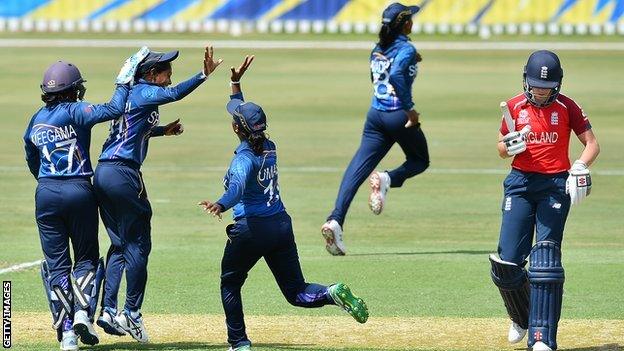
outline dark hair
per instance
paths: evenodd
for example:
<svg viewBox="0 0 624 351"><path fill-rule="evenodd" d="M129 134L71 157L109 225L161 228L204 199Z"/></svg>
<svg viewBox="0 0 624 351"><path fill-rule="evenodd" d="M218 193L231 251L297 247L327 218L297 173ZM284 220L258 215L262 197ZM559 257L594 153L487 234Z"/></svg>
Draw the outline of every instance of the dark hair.
<svg viewBox="0 0 624 351"><path fill-rule="evenodd" d="M260 132L256 133L247 134L246 139L250 145L251 145L252 149L256 155L260 155L263 153L264 149L264 143L267 139L267 135L263 132Z"/></svg>
<svg viewBox="0 0 624 351"><path fill-rule="evenodd" d="M390 46L394 41L403 31L403 27L411 18L411 13L405 14L401 13L389 23L383 23L379 32L379 42L377 43L383 51Z"/></svg>
<svg viewBox="0 0 624 351"><path fill-rule="evenodd" d="M395 23L388 24L382 24L381 28L379 32L379 42L377 43L380 47L380 48L384 50L389 47L400 34L402 26L398 25Z"/></svg>
<svg viewBox="0 0 624 351"><path fill-rule="evenodd" d="M141 78L145 79L147 75L151 73L155 74L159 74L170 69L172 67L170 62L157 62L146 70L140 70L140 78Z"/></svg>
<svg viewBox="0 0 624 351"><path fill-rule="evenodd" d="M46 107L49 107L59 103L66 102L75 102L78 98L78 89L69 89L60 92L52 93L44 93L41 95L41 99L46 105Z"/></svg>

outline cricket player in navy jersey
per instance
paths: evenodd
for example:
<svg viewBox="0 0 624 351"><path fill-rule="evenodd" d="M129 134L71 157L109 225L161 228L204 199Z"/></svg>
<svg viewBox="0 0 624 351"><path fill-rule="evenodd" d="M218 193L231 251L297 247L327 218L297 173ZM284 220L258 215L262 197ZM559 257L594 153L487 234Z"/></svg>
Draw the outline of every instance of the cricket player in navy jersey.
<svg viewBox="0 0 624 351"><path fill-rule="evenodd" d="M505 116L499 134L498 153L503 158L513 157L511 172L504 181L504 197L502 205L502 221L497 255L490 255L492 280L499 289L509 316L512 322L508 334L509 343L519 343L528 332L528 347L535 351L548 351L557 349L556 335L562 306L563 286L565 279L561 250L565 224L571 204L578 204L590 194L591 182L589 167L598 156L600 149L587 116L575 101L560 93L563 75L559 57L553 52L542 50L531 54L524 70L524 92L501 104ZM569 144L572 131L585 147L579 157L571 166L569 158ZM529 259L528 271L524 267ZM537 241L533 246L534 235Z"/></svg>
<svg viewBox="0 0 624 351"><path fill-rule="evenodd" d="M228 341L234 351L251 350L251 343L246 333L242 307L241 290L248 273L260 258L264 257L287 301L294 306L312 308L335 304L343 308L360 323L365 323L368 317L368 310L363 300L352 294L348 286L342 283L327 286L305 283L298 256L291 220L281 199L279 188L276 146L264 133L267 127L266 115L261 107L252 102L245 102L240 86L240 79L253 61L252 57L247 57L239 69L231 68L231 82L232 94L226 110L233 116L232 127L240 142L234 153L230 166L224 178L225 192L217 202L203 201L199 203L208 212L220 218L222 213L232 208L234 223L227 226L226 233L228 237L221 265L221 295L226 317Z"/></svg>
<svg viewBox="0 0 624 351"><path fill-rule="evenodd" d="M428 145L419 124L419 114L414 108L411 89L418 71L418 63L423 59L406 36L411 33L413 15L419 11L419 6L406 6L394 2L384 10L378 42L370 56L371 79L373 86L372 104L367 116L360 146L344 173L334 208L321 230L326 242L326 250L333 255L345 255L346 249L343 239L343 226L348 209L358 189L368 176L372 192L369 198L369 206L374 214L380 214L384 208L387 192L390 187L401 187L406 180L425 171L429 165ZM399 144L406 156L406 161L396 169L389 171L373 171L395 142Z"/></svg>
<svg viewBox="0 0 624 351"><path fill-rule="evenodd" d="M57 61L46 70L41 86L43 92L42 99L45 105L34 114L24 135L26 158L30 171L38 181L35 197L36 217L41 243L45 258L41 266L41 274L61 350L78 350L77 335L84 344L93 345L100 341L92 325L97 303L100 285L104 272L103 260L99 260L97 202L90 178L93 174L89 151L92 128L95 124L117 118L122 114L128 94L128 86L118 85L110 102L98 105L82 102L85 93L84 80L77 66L64 61ZM74 257L73 268L70 250Z"/></svg>
<svg viewBox="0 0 624 351"><path fill-rule="evenodd" d="M152 211L140 170L141 166L147 155L149 141L151 137L167 135L180 135L184 129L178 119L164 126L159 126L159 106L183 99L203 83L223 60L213 60L213 47L206 47L202 71L174 87L170 88L172 71L171 62L177 58L178 51L163 53L150 51L136 68L135 82L129 94L124 114L112 122L108 139L104 143L94 178L94 186L100 206L101 216L111 241L111 245L107 254L106 271L102 301L102 311L97 323L107 334L118 335L129 334L139 342L148 342L148 336L140 310L143 302L147 280L147 269L148 257L151 250L151 222ZM124 309L118 311L117 298L122 274L125 270L127 287Z"/></svg>

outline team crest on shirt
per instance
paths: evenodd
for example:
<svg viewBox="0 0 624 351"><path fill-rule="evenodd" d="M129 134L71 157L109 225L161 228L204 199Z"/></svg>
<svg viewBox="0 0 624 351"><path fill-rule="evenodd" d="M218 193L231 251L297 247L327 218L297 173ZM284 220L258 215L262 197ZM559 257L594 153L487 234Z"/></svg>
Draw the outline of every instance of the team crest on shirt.
<svg viewBox="0 0 624 351"><path fill-rule="evenodd" d="M558 114L557 112L553 112L551 115L551 125L558 125Z"/></svg>
<svg viewBox="0 0 624 351"><path fill-rule="evenodd" d="M519 124L528 124L530 120L528 111L523 109L519 112L518 123Z"/></svg>

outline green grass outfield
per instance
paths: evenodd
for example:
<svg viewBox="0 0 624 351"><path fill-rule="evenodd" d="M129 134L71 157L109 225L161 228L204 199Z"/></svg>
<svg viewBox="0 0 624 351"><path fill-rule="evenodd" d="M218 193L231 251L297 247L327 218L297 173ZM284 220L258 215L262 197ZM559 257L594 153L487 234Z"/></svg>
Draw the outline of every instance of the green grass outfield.
<svg viewBox="0 0 624 351"><path fill-rule="evenodd" d="M431 170L407 182L401 190L391 189L384 214L376 218L367 208L367 189L363 187L354 200L344 229L348 256L335 258L326 253L319 229L332 208L343 171L357 147L370 98L367 51L291 50L256 50L257 58L242 84L247 99L261 104L269 117L269 133L278 146L281 195L293 219L303 269L308 281L324 283L343 281L367 301L373 322L375 318L503 318L505 313L500 297L490 280L487 254L496 250L500 223L501 184L510 161L498 159L495 145L500 119L499 102L520 92L522 70L528 51L424 52L413 94L431 150ZM222 193L221 179L237 144L224 108L229 94L228 66L239 64L246 50L216 50L216 56L226 59L221 69L187 99L161 108L161 123L180 117L186 129L182 136L153 139L143 171L154 211L149 281L143 311L149 329L150 315L223 316L219 295L219 264L225 240L224 229L229 219L219 222L204 214L195 204L202 199L216 200ZM593 195L569 214L563 248L566 279L562 320L624 320L624 240L622 191L624 187L624 129L621 72L624 52L561 51L565 74L563 91L581 104L589 116L603 151L593 169ZM0 76L3 134L0 140L0 269L42 257L34 216L34 182L23 160L22 135L31 115L41 106L38 87L43 72L52 61L62 58L77 64L87 81L87 102L106 102L111 95L113 78L131 49L25 49L3 48L0 55L3 68ZM13 282L13 312L16 319L33 314L46 317L14 330L15 350L57 349L37 268L0 276ZM287 305L266 266L262 261L252 270L244 289L245 312L249 317L292 316L294 321L315 317L345 316L338 308L298 309ZM177 340L158 343L160 328L151 332L156 344L138 349L155 350L224 349L225 333L224 323L215 323L216 339L201 340L203 327L198 325L199 341ZM201 69L202 50L185 49L174 65L174 83ZM624 337L615 331L575 349L561 343L562 350L623 350ZM331 350L343 348L318 342L302 345L269 340L256 350ZM91 158L96 158L109 127L105 124L94 127ZM391 168L403 162L401 150L396 146L382 162L380 168ZM447 350L492 349L487 337L465 346L441 348ZM340 332L357 339L359 325L347 319ZM505 338L507 324L503 319L488 337L497 340ZM98 350L137 350L135 343L123 343L120 347L100 346ZM424 343L404 346L400 349L435 350L437 346ZM109 241L104 229L100 228L100 252L105 254ZM580 145L575 139L571 150L573 160L579 153ZM384 339L370 341L375 349L384 349ZM575 331L563 328L561 338L571 339ZM471 334L471 323L461 326L460 334ZM249 330L252 341L267 339ZM363 350L350 347L346 340L343 349ZM282 334L293 333L286 325ZM393 324L384 325L392 333ZM411 333L409 328L396 333Z"/></svg>

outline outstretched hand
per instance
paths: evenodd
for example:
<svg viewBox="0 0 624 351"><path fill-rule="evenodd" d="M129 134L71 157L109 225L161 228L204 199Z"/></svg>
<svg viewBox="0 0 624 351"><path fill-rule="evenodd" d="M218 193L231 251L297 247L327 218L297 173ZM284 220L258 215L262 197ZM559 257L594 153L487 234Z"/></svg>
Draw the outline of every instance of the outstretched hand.
<svg viewBox="0 0 624 351"><path fill-rule="evenodd" d="M213 57L214 51L212 46L207 46L205 49L203 67L204 65L203 71L204 75L208 76L224 61L220 58L215 62Z"/></svg>
<svg viewBox="0 0 624 351"><path fill-rule="evenodd" d="M217 203L212 203L209 201L205 200L200 202L199 201L198 205L203 207L203 210L211 214L216 217L220 220L222 220L222 211L223 209L221 205Z"/></svg>
<svg viewBox="0 0 624 351"><path fill-rule="evenodd" d="M174 135L176 136L181 134L184 132L184 128L179 118L174 121L164 126L165 128L165 133L163 133L167 136L171 136Z"/></svg>
<svg viewBox="0 0 624 351"><path fill-rule="evenodd" d="M230 78L232 82L239 82L248 68L249 68L255 57L254 55L249 56L247 55L244 60L242 64L236 70L233 66L230 68L231 72L231 78Z"/></svg>

